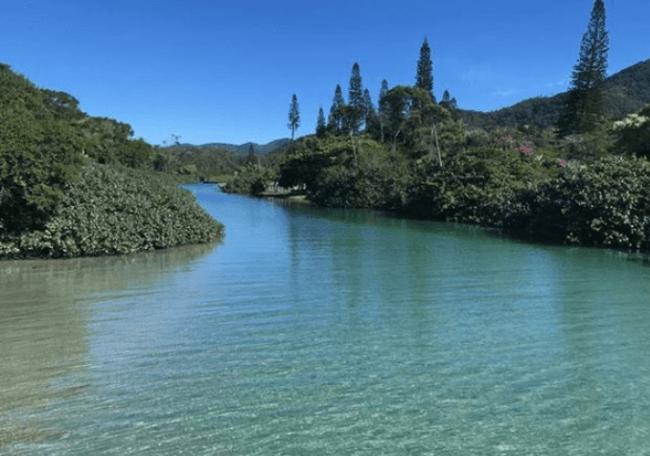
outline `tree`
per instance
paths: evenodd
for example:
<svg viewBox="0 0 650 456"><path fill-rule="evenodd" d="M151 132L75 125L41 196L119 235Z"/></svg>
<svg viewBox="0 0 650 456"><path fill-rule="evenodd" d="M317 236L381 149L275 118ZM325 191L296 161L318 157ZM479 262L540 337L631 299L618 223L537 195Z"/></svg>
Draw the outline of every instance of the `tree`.
<svg viewBox="0 0 650 456"><path fill-rule="evenodd" d="M602 103L603 91L602 84L606 76L607 66L607 54L609 50L609 39L606 27L605 8L603 0L595 0L592 10L589 24L582 38L578 63L574 67L571 80L571 88L566 96L562 111L559 119L558 126L560 136L565 136L572 133L581 133L593 130L603 115L603 108Z"/></svg>
<svg viewBox="0 0 650 456"><path fill-rule="evenodd" d="M417 63L416 82L415 86L425 90L430 94L433 101L436 102L433 92L433 84L432 63L430 55L430 48L427 39L425 38L420 49L420 56Z"/></svg>
<svg viewBox="0 0 650 456"><path fill-rule="evenodd" d="M360 75L360 70L359 65L356 61L353 65L351 77L349 83L349 89L348 94L349 100L349 105L352 109L349 110L345 123L347 124L345 129L353 134L357 134L359 132L361 121L364 116L363 92L362 79Z"/></svg>
<svg viewBox="0 0 650 456"><path fill-rule="evenodd" d="M288 123L288 127L291 131L292 135L292 141L294 140L294 136L295 132L298 128L300 123L299 107L296 94L293 94L288 117L289 121Z"/></svg>
<svg viewBox="0 0 650 456"><path fill-rule="evenodd" d="M449 91L445 90L443 94L443 97L441 103L440 101L440 105L449 110L453 112L453 111L457 110L457 103L456 99L451 97ZM458 115L457 112L456 115Z"/></svg>
<svg viewBox="0 0 650 456"><path fill-rule="evenodd" d="M328 128L335 133L340 133L343 129L343 118L341 117L341 113L340 108L346 105L342 93L342 89L338 83L335 90L335 94L333 99L333 103L330 110L328 122Z"/></svg>
<svg viewBox="0 0 650 456"><path fill-rule="evenodd" d="M319 107L319 109L317 121L316 133L318 137L322 137L325 133L327 127L324 115L323 107Z"/></svg>
<svg viewBox="0 0 650 456"><path fill-rule="evenodd" d="M381 86L378 101L378 119L380 130L380 139L382 143L384 140L384 129L388 122L386 108L385 97L389 90L388 83L386 79L382 79Z"/></svg>
<svg viewBox="0 0 650 456"><path fill-rule="evenodd" d="M384 133L388 133L391 137L394 150L399 139L401 144L406 148L411 147L417 132L423 128L431 129L436 123L447 121L451 118L449 111L434 103L431 99L428 92L418 87L396 86L390 90L381 100L387 117L387 123L384 129Z"/></svg>
<svg viewBox="0 0 650 456"><path fill-rule="evenodd" d="M363 108L365 127L367 131L376 128L377 120L377 114L371 98L369 90L366 87L363 94Z"/></svg>

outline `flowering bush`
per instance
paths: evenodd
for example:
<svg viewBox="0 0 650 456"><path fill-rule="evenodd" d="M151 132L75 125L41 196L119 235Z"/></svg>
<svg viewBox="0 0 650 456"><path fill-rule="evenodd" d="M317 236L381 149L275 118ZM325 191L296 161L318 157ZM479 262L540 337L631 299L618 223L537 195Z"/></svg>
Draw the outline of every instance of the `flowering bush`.
<svg viewBox="0 0 650 456"><path fill-rule="evenodd" d="M631 114L619 121L615 122L612 126L611 131L617 138L616 149L631 154L641 155L646 157L650 156L650 104L639 113Z"/></svg>
<svg viewBox="0 0 650 456"><path fill-rule="evenodd" d="M521 153L526 156L530 156L533 152L534 150L534 146L531 141L525 141L519 145L515 150Z"/></svg>
<svg viewBox="0 0 650 456"><path fill-rule="evenodd" d="M494 141L497 145L501 146L503 150L513 150L522 154L527 157L531 155L535 149L534 144L529 140L523 140L518 138L512 133L506 129L502 130L498 130L495 135Z"/></svg>
<svg viewBox="0 0 650 456"><path fill-rule="evenodd" d="M494 140L496 144L501 146L504 150L508 149L515 143L515 139L512 133L507 130L500 130L496 132Z"/></svg>

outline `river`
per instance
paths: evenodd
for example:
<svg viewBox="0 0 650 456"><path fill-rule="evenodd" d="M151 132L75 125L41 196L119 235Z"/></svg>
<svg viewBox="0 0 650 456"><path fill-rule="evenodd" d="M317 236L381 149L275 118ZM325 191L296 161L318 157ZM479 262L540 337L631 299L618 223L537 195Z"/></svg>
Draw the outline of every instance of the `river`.
<svg viewBox="0 0 650 456"><path fill-rule="evenodd" d="M633 256L601 250L528 244L503 238L474 227L397 218L376 212L333 210L280 203L221 193L214 185L188 185L202 206L227 227L223 243L114 258L0 262L0 454L17 455L524 455L650 454L650 267Z"/></svg>

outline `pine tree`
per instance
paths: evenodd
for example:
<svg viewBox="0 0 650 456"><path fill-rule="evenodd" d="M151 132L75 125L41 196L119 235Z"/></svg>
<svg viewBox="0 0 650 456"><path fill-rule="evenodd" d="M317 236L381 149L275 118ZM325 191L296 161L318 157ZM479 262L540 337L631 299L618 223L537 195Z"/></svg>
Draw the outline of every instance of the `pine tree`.
<svg viewBox="0 0 650 456"><path fill-rule="evenodd" d="M443 98L442 99L441 104L444 103L448 103L451 101L451 97L450 94L448 90L445 90L443 94Z"/></svg>
<svg viewBox="0 0 650 456"><path fill-rule="evenodd" d="M430 55L430 48L427 39L425 38L421 47L419 59L417 63L416 82L415 86L423 89L429 92L434 102L436 101L433 92L433 84L432 63Z"/></svg>
<svg viewBox="0 0 650 456"><path fill-rule="evenodd" d="M388 93L389 89L388 83L386 79L383 79L381 83L381 86L379 94L379 105L381 105L381 101L384 96Z"/></svg>
<svg viewBox="0 0 650 456"><path fill-rule="evenodd" d="M343 120L341 117L341 108L345 105L345 101L343 97L342 90L339 84L337 84L333 101L329 114L328 123L328 128L335 133L340 133L343 128Z"/></svg>
<svg viewBox="0 0 650 456"><path fill-rule="evenodd" d="M384 129L388 122L387 117L387 109L386 105L385 98L389 90L388 83L386 79L382 79L381 86L378 101L378 119L380 130L380 139L382 143L384 140Z"/></svg>
<svg viewBox="0 0 650 456"><path fill-rule="evenodd" d="M452 98L448 90L444 90L443 97L441 102L440 105L450 110L456 110L457 108L457 102L455 98Z"/></svg>
<svg viewBox="0 0 650 456"><path fill-rule="evenodd" d="M293 94L292 99L290 106L289 114L288 119L289 119L288 126L292 133L292 141L294 140L294 136L295 132L298 128L300 123L299 107L296 94Z"/></svg>
<svg viewBox="0 0 650 456"><path fill-rule="evenodd" d="M323 136L327 128L323 109L322 107L319 107L318 117L317 120L316 133L319 137Z"/></svg>
<svg viewBox="0 0 650 456"><path fill-rule="evenodd" d="M371 124L375 122L377 114L370 95L369 89L365 88L363 95L363 106L364 120L366 129L368 129Z"/></svg>
<svg viewBox="0 0 650 456"><path fill-rule="evenodd" d="M592 10L589 24L582 38L578 63L574 67L571 80L571 87L566 97L561 115L558 124L559 135L563 136L573 133L583 133L593 130L603 114L602 98L603 94L602 84L606 77L607 65L607 54L609 50L609 37L606 28L605 6L603 0L595 0Z"/></svg>
<svg viewBox="0 0 650 456"><path fill-rule="evenodd" d="M349 89L348 93L350 109L346 120L347 126L346 130L354 134L359 132L361 121L364 117L363 92L362 79L360 75L360 70L359 65L356 61L353 65L351 77L349 83Z"/></svg>

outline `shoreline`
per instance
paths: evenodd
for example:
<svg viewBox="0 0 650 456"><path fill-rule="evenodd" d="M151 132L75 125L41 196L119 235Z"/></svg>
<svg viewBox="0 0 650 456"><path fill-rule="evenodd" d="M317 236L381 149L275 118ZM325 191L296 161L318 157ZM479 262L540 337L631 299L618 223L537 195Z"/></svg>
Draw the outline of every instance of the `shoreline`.
<svg viewBox="0 0 650 456"><path fill-rule="evenodd" d="M286 203L310 205L324 209L365 210L378 211L388 216L396 218L438 222L474 227L496 236L506 238L516 242L520 242L532 245L564 247L571 248L575 247L600 250L608 252L618 252L626 256L632 256L627 260L635 262L640 261L644 264L650 266L650 251L608 247L593 245L571 244L556 242L541 238L538 239L529 237L515 231L509 232L499 227L483 225L472 223L458 222L442 219L436 219L417 214L404 212L396 210L372 208L358 208L352 207L348 208L326 207L317 205L307 199L307 195L303 194L298 195L292 194L276 194L267 192L256 194L247 194L233 193L246 196L263 199L273 200Z"/></svg>

